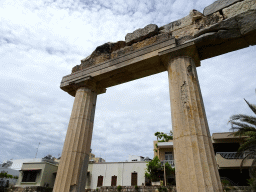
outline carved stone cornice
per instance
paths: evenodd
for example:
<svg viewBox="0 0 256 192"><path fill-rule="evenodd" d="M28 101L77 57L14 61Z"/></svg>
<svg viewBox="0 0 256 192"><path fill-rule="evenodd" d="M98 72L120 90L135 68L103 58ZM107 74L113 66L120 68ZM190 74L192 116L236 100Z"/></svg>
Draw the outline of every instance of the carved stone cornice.
<svg viewBox="0 0 256 192"><path fill-rule="evenodd" d="M98 94L101 94L106 92L106 88L104 88L97 84L97 83L93 78L89 76L90 77L86 77L84 78L78 79L69 83L68 89L67 91L70 95L75 96L75 94L77 90L78 89L82 87L88 88L89 89Z"/></svg>

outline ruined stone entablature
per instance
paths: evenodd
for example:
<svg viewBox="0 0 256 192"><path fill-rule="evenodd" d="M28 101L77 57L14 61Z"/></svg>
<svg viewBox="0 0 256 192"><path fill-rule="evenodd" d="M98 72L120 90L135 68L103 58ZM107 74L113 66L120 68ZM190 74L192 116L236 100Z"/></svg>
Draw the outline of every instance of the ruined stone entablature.
<svg viewBox="0 0 256 192"><path fill-rule="evenodd" d="M97 47L91 55L82 60L80 65L76 65L72 70L72 73L82 70L89 67L118 57L135 51L139 49L159 42L166 41L169 39L174 38L178 46L190 41L194 41L197 45L201 60L212 57L211 53L202 53L200 56L200 48L204 48L206 46L220 44L224 42L239 38L243 38L250 33L254 36L252 42L248 42L249 45L255 44L256 16L256 0L229 0L231 1L222 0L215 2L204 9L204 13L201 13L196 10L190 11L189 15L183 18L160 27L154 24L150 24L142 29L137 29L132 33L128 33L125 37L125 41L109 42ZM232 48L230 48L231 52Z"/></svg>
<svg viewBox="0 0 256 192"><path fill-rule="evenodd" d="M172 118L173 137L175 164L175 172L176 188L178 192L196 191L209 192L223 192L211 139L196 69L202 60L213 57L256 44L256 0L219 0L205 8L203 14L195 10L191 11L188 16L161 27L151 24L126 35L125 40L114 43L106 43L96 48L96 50L79 65L73 68L72 73L62 78L60 88L75 97L66 137L62 153L62 160L59 166L53 192L77 192L84 191L86 180L87 167L88 165L97 95L105 92L106 88L165 71L168 71L170 98Z"/></svg>

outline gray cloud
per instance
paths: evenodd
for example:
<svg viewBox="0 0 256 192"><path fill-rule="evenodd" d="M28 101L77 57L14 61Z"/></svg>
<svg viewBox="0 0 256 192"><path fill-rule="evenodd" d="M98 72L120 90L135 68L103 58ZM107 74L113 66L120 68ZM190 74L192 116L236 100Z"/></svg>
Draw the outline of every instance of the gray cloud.
<svg viewBox="0 0 256 192"><path fill-rule="evenodd" d="M34 158L39 141L38 157L43 157L48 154L57 156L61 153L72 108L74 98L59 89L60 82L63 76L70 74L72 67L78 64L98 46L106 42L124 40L126 34L151 23L161 26L187 15L191 9L196 9L202 12L204 7L210 4L213 0L182 1L178 0L141 1L127 0L104 1L52 0L26 1L7 0L0 2L0 15L2 19L0 25L0 50L1 64L0 77L1 81L0 88L0 146L1 150L0 161L13 158ZM109 161L123 161L127 159L129 154L148 156L152 158L154 134L157 131L169 132L172 128L171 119L168 80L167 71L159 74L109 88L106 93L98 96L92 143L91 147L96 156L101 156ZM203 61L197 69L206 111L211 132L228 131L231 126L226 124L231 115L239 113L252 114L242 98L247 98L251 103L255 103L255 74L256 68L255 47L251 47Z"/></svg>

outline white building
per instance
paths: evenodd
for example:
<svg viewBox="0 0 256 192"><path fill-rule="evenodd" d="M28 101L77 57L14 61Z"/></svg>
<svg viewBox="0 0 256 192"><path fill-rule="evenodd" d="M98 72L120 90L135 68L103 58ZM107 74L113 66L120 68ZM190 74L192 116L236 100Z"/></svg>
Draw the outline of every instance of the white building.
<svg viewBox="0 0 256 192"><path fill-rule="evenodd" d="M128 162L140 161L144 161L144 157L142 156L133 155L129 155Z"/></svg>
<svg viewBox="0 0 256 192"><path fill-rule="evenodd" d="M109 162L97 163L89 164L88 169L86 183L86 188L89 189L96 189L97 187L106 186L119 186L117 185L126 186L136 186L134 185L140 186L145 184L145 176L146 166L147 162L143 161L135 161L131 162Z"/></svg>

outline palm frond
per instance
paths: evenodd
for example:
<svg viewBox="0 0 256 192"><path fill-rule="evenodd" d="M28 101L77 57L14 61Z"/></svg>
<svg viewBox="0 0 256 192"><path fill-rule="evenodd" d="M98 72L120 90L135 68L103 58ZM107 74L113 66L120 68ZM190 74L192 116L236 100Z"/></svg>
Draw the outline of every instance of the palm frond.
<svg viewBox="0 0 256 192"><path fill-rule="evenodd" d="M256 132L254 131L248 131L244 134L247 136L254 137L256 137Z"/></svg>
<svg viewBox="0 0 256 192"><path fill-rule="evenodd" d="M239 152L247 150L247 149L253 145L255 145L256 142L256 138L249 138L247 139L246 139L245 143L244 143L240 146L238 150Z"/></svg>
<svg viewBox="0 0 256 192"><path fill-rule="evenodd" d="M244 98L245 101L254 113L256 114L256 105L252 104L251 104L246 100Z"/></svg>
<svg viewBox="0 0 256 192"><path fill-rule="evenodd" d="M240 136L245 136L247 132L256 132L256 128L255 128L251 126L245 125L241 123L236 122L235 125L237 125L237 126L230 128L235 131L237 131L230 134L231 135L238 136L242 137Z"/></svg>
<svg viewBox="0 0 256 192"><path fill-rule="evenodd" d="M256 117L252 116L250 116L242 114L237 114L239 115L234 115L230 117L230 122L240 121L246 123L250 124L255 126L256 124Z"/></svg>
<svg viewBox="0 0 256 192"><path fill-rule="evenodd" d="M231 129L233 129L235 131L239 131L239 133L235 133L235 136L241 135L245 132L249 131L253 131L256 132L256 127L254 126L249 125L244 123L238 122L232 122L233 126Z"/></svg>

